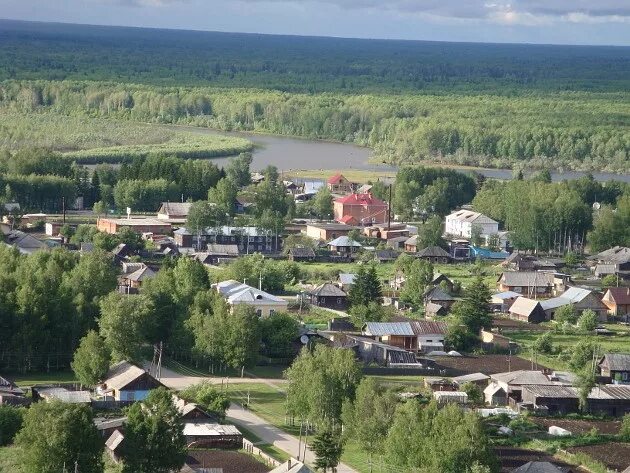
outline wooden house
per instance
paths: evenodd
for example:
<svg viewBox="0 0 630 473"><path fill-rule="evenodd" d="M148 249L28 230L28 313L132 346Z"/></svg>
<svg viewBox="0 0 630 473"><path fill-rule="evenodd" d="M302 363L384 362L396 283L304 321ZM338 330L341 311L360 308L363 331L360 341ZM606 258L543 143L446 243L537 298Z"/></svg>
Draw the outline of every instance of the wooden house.
<svg viewBox="0 0 630 473"><path fill-rule="evenodd" d="M609 314L616 316L627 316L630 312L630 287L615 287L607 289L602 299L602 303L607 307Z"/></svg>
<svg viewBox="0 0 630 473"><path fill-rule="evenodd" d="M160 382L143 369L133 364L126 361L121 361L111 367L106 376L105 379L97 389L97 394L110 397L117 401L126 401L131 402L144 400L148 395L151 390L164 386Z"/></svg>
<svg viewBox="0 0 630 473"><path fill-rule="evenodd" d="M303 247L297 247L289 249L288 254L288 260L296 262L311 262L315 260L316 256L315 252L314 252L313 248Z"/></svg>
<svg viewBox="0 0 630 473"><path fill-rule="evenodd" d="M522 271L506 271L501 274L497 281L498 289L503 292L508 291L515 292L530 297L551 297L554 293L555 285L554 274L550 272Z"/></svg>
<svg viewBox="0 0 630 473"><path fill-rule="evenodd" d="M434 264L445 264L451 262L451 257L448 252L441 248L437 246L431 246L420 250L415 254L416 257L424 260Z"/></svg>
<svg viewBox="0 0 630 473"><path fill-rule="evenodd" d="M598 364L599 371L601 376L609 379L613 384L630 384L630 353L608 353L603 355Z"/></svg>
<svg viewBox="0 0 630 473"><path fill-rule="evenodd" d="M334 194L348 194L352 193L356 185L343 176L340 172L327 180L327 186L329 191Z"/></svg>
<svg viewBox="0 0 630 473"><path fill-rule="evenodd" d="M547 320L547 316L540 302L535 300L524 297L520 297L509 307L509 315L513 318L524 322L535 323L539 323Z"/></svg>
<svg viewBox="0 0 630 473"><path fill-rule="evenodd" d="M347 295L345 291L332 283L328 282L320 285L313 289L309 294L311 304L320 307L324 307L337 310L345 310L347 307Z"/></svg>
<svg viewBox="0 0 630 473"><path fill-rule="evenodd" d="M341 236L327 243L327 245L330 251L339 255L345 256L349 256L357 252L362 248L361 244L346 236Z"/></svg>

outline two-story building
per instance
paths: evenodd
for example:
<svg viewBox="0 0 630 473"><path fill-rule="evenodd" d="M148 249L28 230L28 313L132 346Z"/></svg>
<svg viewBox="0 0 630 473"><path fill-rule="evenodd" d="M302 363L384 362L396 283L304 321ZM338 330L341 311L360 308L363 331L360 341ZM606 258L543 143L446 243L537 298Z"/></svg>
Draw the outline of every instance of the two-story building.
<svg viewBox="0 0 630 473"><path fill-rule="evenodd" d="M480 213L469 210L459 210L446 216L445 225L445 234L457 237L470 238L473 236L475 227L478 228L479 234L484 238L490 235L499 234L498 222Z"/></svg>
<svg viewBox="0 0 630 473"><path fill-rule="evenodd" d="M388 204L369 193L361 194L353 193L346 196L335 199L333 203L333 207L334 219L339 222L350 225L359 225L364 226L368 225L381 224L387 222L389 210Z"/></svg>
<svg viewBox="0 0 630 473"><path fill-rule="evenodd" d="M237 245L240 254L263 253L276 253L281 251L282 247L282 236L263 232L252 226L240 227L223 226L215 228L207 228L199 234L190 230L185 227L180 228L174 232L175 241L178 247L191 248L197 248L201 251L207 250L209 244L226 245Z"/></svg>
<svg viewBox="0 0 630 473"><path fill-rule="evenodd" d="M330 192L334 194L348 194L352 192L355 188L355 184L350 181L344 176L340 173L339 173L327 179L327 186Z"/></svg>

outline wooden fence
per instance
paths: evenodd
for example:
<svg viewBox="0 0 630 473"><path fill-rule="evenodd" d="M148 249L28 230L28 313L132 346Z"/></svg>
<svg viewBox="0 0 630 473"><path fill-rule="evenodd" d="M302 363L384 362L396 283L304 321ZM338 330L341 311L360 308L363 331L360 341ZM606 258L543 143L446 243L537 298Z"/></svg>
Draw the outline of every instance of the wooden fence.
<svg viewBox="0 0 630 473"><path fill-rule="evenodd" d="M252 442L244 438L243 439L243 449L250 454L259 457L268 467L274 468L282 464L280 462L273 458L254 445Z"/></svg>

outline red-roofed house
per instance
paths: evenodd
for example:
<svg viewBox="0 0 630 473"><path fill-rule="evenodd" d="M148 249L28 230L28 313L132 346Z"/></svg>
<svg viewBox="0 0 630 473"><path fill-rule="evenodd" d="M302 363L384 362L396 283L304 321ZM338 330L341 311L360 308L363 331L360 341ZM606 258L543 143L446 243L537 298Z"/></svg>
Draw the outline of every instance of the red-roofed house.
<svg viewBox="0 0 630 473"><path fill-rule="evenodd" d="M630 313L630 288L626 287L613 287L608 289L603 298L602 301L608 309L611 315L622 316Z"/></svg>
<svg viewBox="0 0 630 473"><path fill-rule="evenodd" d="M340 173L329 178L327 182L327 186L330 192L340 194L347 194L353 192L354 188L354 184L347 179Z"/></svg>
<svg viewBox="0 0 630 473"><path fill-rule="evenodd" d="M336 221L344 223L355 220L358 225L370 225L384 223L388 220L388 204L381 200L375 197L371 193L359 194L352 194L334 200L334 217Z"/></svg>

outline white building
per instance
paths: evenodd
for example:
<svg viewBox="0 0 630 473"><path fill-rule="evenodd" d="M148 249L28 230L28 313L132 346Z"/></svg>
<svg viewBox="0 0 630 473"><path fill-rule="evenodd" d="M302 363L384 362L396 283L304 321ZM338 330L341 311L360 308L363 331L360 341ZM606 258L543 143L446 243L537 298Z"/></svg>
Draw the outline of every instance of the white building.
<svg viewBox="0 0 630 473"><path fill-rule="evenodd" d="M214 288L225 298L227 302L232 308L236 305L243 304L253 307L259 317L268 317L276 312L286 312L288 305L288 301L243 283L233 280L226 280L213 285Z"/></svg>
<svg viewBox="0 0 630 473"><path fill-rule="evenodd" d="M485 238L490 235L499 234L499 224L494 220L480 213L469 210L459 210L447 216L445 224L445 234L467 238L471 238L473 233L473 228L477 226L480 230L481 236Z"/></svg>

